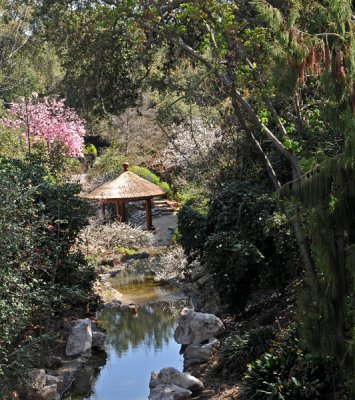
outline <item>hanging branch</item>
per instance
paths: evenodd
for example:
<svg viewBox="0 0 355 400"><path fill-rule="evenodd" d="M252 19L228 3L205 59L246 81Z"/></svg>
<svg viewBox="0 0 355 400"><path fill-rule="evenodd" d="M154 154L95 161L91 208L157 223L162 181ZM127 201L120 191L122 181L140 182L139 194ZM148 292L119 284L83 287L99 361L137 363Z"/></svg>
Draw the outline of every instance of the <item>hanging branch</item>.
<svg viewBox="0 0 355 400"><path fill-rule="evenodd" d="M236 88L234 92L237 99L243 108L251 117L256 127L266 134L277 150L289 161L296 176L301 175L301 168L297 157L283 145L273 132L261 121L256 112L245 98L241 94ZM226 73L220 73L215 65L199 53L186 44L181 39L177 39L170 34L154 26L150 26L145 21L141 24L143 28L151 30L155 33L168 40L205 65L208 69L212 70L226 87L231 88L231 82Z"/></svg>

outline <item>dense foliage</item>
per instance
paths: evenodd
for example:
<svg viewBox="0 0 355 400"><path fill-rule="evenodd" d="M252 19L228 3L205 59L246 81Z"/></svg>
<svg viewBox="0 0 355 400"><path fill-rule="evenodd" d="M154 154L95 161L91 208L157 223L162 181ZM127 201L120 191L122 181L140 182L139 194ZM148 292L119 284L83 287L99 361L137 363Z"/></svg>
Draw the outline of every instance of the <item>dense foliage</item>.
<svg viewBox="0 0 355 400"><path fill-rule="evenodd" d="M187 254L190 256L194 257L196 253L200 256L202 254L207 237L207 211L208 213L207 199L200 195L200 196L187 199L178 215L178 227L180 235L179 239Z"/></svg>
<svg viewBox="0 0 355 400"><path fill-rule="evenodd" d="M292 330L282 337L273 343L271 349L260 357L259 359L248 365L248 371L244 377L240 397L241 400L254 399L262 400L271 399L285 399L290 400L313 399L323 399L329 396L335 396L331 398L347 399L351 397L344 387L338 386L340 372L333 359L314 356L305 348L304 344Z"/></svg>
<svg viewBox="0 0 355 400"><path fill-rule="evenodd" d="M1 239L1 277L0 281L1 291L1 336L0 349L2 361L0 371L2 383L10 379L9 384L14 384L16 375L25 367L43 365L50 345L55 337L51 331L51 320L61 315L65 309L66 304L85 304L89 302L95 273L80 253L70 252L79 232L87 223L88 208L86 202L78 197L79 189L76 185L56 182L55 177L49 173L43 158L36 155L22 161L0 158L1 198Z"/></svg>
<svg viewBox="0 0 355 400"><path fill-rule="evenodd" d="M246 182L234 182L227 185L216 195L206 208L206 200L191 199L187 201L179 214L179 230L181 234L180 241L188 254L192 255L197 252L202 258L208 269L215 277L215 281L223 301L230 305L233 310L242 310L254 289L261 287L283 288L290 279L296 276L297 270L295 266L298 260L295 243L290 233L290 229L285 218L278 212L276 202L271 196L269 192L258 185Z"/></svg>
<svg viewBox="0 0 355 400"><path fill-rule="evenodd" d="M274 329L270 326L261 327L259 328L253 329L242 335L236 335L228 338L223 344L223 346L219 353L219 363L221 368L226 368L228 372L234 375L240 375L246 368L247 364L248 364L255 360L268 351L276 335Z"/></svg>

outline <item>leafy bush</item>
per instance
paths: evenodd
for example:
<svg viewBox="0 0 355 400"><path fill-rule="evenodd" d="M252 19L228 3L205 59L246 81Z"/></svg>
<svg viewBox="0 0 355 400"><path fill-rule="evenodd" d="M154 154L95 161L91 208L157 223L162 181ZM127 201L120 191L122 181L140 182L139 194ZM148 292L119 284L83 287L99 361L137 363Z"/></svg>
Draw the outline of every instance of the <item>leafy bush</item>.
<svg viewBox="0 0 355 400"><path fill-rule="evenodd" d="M230 374L238 375L244 371L247 364L253 361L268 350L273 339L275 339L275 332L273 328L268 326L251 330L243 335L237 335L230 338L225 341L219 353L219 366L227 369Z"/></svg>
<svg viewBox="0 0 355 400"><path fill-rule="evenodd" d="M221 299L230 306L232 310L241 311L247 302L252 291L260 282L260 274L269 263L274 251L265 242L264 227L276 207L275 202L268 193L259 185L246 182L232 182L224 187L211 202L208 212L208 239L205 244L204 257L207 267L216 277L217 289L219 290Z"/></svg>
<svg viewBox="0 0 355 400"><path fill-rule="evenodd" d="M29 228L29 221L32 221L31 228L39 229L42 221L38 220L34 223L33 218L37 212L33 199L36 193L35 187L28 185L22 170L22 163L0 158L0 201L1 205L0 214L0 261L1 265L0 276L0 378L2 385L6 383L6 375L15 374L13 369L17 366L21 368L23 364L19 360L18 348L14 349L15 343L21 341L21 335L26 327L32 315L35 304L43 301L43 282L40 278L34 285L35 272L33 268L33 263L36 253L36 243L34 230Z"/></svg>
<svg viewBox="0 0 355 400"><path fill-rule="evenodd" d="M264 244L263 251L266 261L260 276L261 283L263 287L268 287L277 288L281 290L286 287L289 281L300 273L300 269L301 263L296 241L291 227L285 215L279 211L274 211L266 220L263 229Z"/></svg>
<svg viewBox="0 0 355 400"><path fill-rule="evenodd" d="M83 150L84 155L91 155L95 157L97 157L97 150L94 144L91 143L86 145L85 146Z"/></svg>
<svg viewBox="0 0 355 400"><path fill-rule="evenodd" d="M263 240L263 231L266 221L275 209L276 205L270 194L263 190L261 186L252 183L244 182L234 182L227 185L211 202L208 213L209 230L212 232L229 231L238 231L242 233L244 238L250 239L259 246Z"/></svg>
<svg viewBox="0 0 355 400"><path fill-rule="evenodd" d="M92 285L96 278L96 274L94 266L88 263L86 259L81 252L67 254L65 262L61 266L57 273L57 280L62 286L67 288L69 287L76 290L84 292L83 302L89 301L91 293Z"/></svg>
<svg viewBox="0 0 355 400"><path fill-rule="evenodd" d="M205 243L207 239L207 227L208 223L207 214L208 209L207 206L207 199L201 196L200 196L187 200L186 202L179 212L178 217L178 229L180 233L180 242L184 249L187 255L191 256L194 253L201 254L204 248Z"/></svg>
<svg viewBox="0 0 355 400"><path fill-rule="evenodd" d="M0 371L0 380L4 386L15 381L15 377L26 368L26 362L39 365L43 364L47 348L53 333L48 330L52 318L63 313L66 303L75 298L80 302L89 302L92 286L95 276L93 268L89 267L81 254L72 252L72 247L80 230L87 222L87 202L77 196L81 189L76 185L61 183L59 178L52 174L41 154L37 153L22 161L0 158L0 201L2 205L0 212L0 261L1 265L0 280L0 354L1 358Z"/></svg>
<svg viewBox="0 0 355 400"><path fill-rule="evenodd" d="M118 143L114 142L108 147L100 157L96 158L95 162L92 167L89 171L88 175L89 179L95 180L99 178L102 179L102 177L106 180L111 179L116 177L124 171L122 165L126 160L125 156L122 153Z"/></svg>
<svg viewBox="0 0 355 400"><path fill-rule="evenodd" d="M128 248L124 247L118 247L114 249L115 254L116 253L123 254L127 256L131 256L137 254L137 250L135 249Z"/></svg>
<svg viewBox="0 0 355 400"><path fill-rule="evenodd" d="M88 144L84 147L83 151L84 157L84 161L85 169L86 171L93 166L95 159L97 156L97 151L96 147L92 144Z"/></svg>
<svg viewBox="0 0 355 400"><path fill-rule="evenodd" d="M240 310L244 307L249 297L251 291L256 282L256 278L259 272L259 267L263 259L263 256L254 244L246 240L241 239L238 233L234 232L222 232L209 235L205 248L205 257L207 268L215 275L217 287L219 289L221 300L226 302L235 309Z"/></svg>
<svg viewBox="0 0 355 400"><path fill-rule="evenodd" d="M331 358L323 358L309 354L293 330L282 337L279 341L274 343L273 348L254 362L248 365L248 370L243 379L243 385L239 397L242 400L267 400L271 399L284 400L300 400L309 399L313 400L326 398L341 399L345 399L340 392L345 389L336 386L340 381L340 374L339 369Z"/></svg>
<svg viewBox="0 0 355 400"><path fill-rule="evenodd" d="M179 231L181 235L180 242L189 256L197 251L211 273L215 275L216 286L220 294L220 298L235 311L241 311L247 302L253 289L258 286L265 288L285 287L288 280L294 275L298 259L296 246L286 218L278 211L276 202L267 190L256 184L247 182L232 182L224 187L208 204L208 200L200 195L186 201L178 216Z"/></svg>
<svg viewBox="0 0 355 400"><path fill-rule="evenodd" d="M169 184L166 182L161 181L159 177L155 174L146 168L139 166L131 166L130 165L129 170L141 177L157 185L167 192L169 197L172 195L172 191Z"/></svg>

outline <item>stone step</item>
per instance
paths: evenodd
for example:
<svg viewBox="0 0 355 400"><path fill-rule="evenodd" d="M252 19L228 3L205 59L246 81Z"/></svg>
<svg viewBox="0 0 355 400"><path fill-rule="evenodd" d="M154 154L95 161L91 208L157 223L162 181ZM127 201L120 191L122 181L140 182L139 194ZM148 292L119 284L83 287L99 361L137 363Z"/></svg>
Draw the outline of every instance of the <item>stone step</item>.
<svg viewBox="0 0 355 400"><path fill-rule="evenodd" d="M154 206L156 209L161 211L164 212L164 211L169 212L174 212L175 210L174 208L166 206L167 207L157 206L159 207L155 206Z"/></svg>

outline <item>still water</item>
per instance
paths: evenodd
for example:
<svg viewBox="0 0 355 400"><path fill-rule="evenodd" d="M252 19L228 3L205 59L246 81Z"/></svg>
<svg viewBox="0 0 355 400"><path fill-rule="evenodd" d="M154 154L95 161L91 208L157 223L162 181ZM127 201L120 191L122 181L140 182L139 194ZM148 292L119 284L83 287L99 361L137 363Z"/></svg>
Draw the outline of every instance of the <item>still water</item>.
<svg viewBox="0 0 355 400"><path fill-rule="evenodd" d="M111 281L112 285L123 293L126 299L138 306L134 308L114 308L102 310L99 320L100 326L105 329L108 336L105 352L92 357L91 363L85 367L70 391L63 399L70 400L81 400L85 399L98 400L144 400L148 399L150 374L165 367L174 367L181 371L183 367L183 359L179 354L180 346L173 340L173 335L181 309L187 304L187 300L172 286L158 284L148 275L142 272L140 268L136 266L120 274Z"/></svg>

